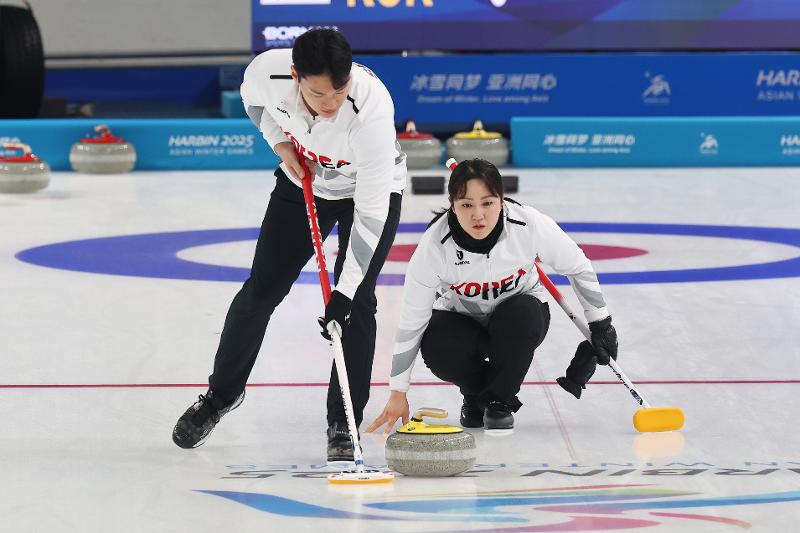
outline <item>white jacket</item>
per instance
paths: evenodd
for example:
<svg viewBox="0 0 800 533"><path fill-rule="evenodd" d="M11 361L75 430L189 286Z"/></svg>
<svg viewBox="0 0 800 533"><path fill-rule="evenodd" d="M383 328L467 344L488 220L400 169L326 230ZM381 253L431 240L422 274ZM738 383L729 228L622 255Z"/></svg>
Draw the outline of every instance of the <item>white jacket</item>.
<svg viewBox="0 0 800 533"><path fill-rule="evenodd" d="M471 316L485 325L496 306L508 298L521 294L532 295L541 301L546 301L547 291L540 282L534 263L537 257L557 272L568 277L589 322L603 319L609 315L595 272L582 250L551 218L532 207L503 201L504 227L494 247L486 254L472 253L459 247L451 237L446 215L439 218L423 235L409 263L405 277L403 306L396 336L390 382L390 390L407 391L410 383L410 375L433 310L453 311Z"/></svg>
<svg viewBox="0 0 800 533"><path fill-rule="evenodd" d="M368 267L388 215L390 193L403 191L406 183L405 156L396 141L393 101L383 83L366 67L353 62L349 92L346 102L334 118L312 117L304 104L297 84L291 77L291 49L275 49L259 54L245 70L241 94L246 111L273 150L277 143L290 141L309 162L315 174L313 189L316 196L332 200L353 198L355 205L353 225L343 271L336 289L352 299ZM285 166L281 164L287 175L292 178Z"/></svg>

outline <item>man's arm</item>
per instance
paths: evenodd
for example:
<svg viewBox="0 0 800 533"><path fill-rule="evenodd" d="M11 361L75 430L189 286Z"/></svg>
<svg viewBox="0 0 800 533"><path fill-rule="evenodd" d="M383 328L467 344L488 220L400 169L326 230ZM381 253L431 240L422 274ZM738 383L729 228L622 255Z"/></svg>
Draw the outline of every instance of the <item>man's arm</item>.
<svg viewBox="0 0 800 533"><path fill-rule="evenodd" d="M360 127L351 134L350 142L355 155L357 168L354 198L354 218L347 253L342 272L336 290L352 299L370 264L388 216L390 195L395 164L395 149L396 135L392 118L388 116L379 118Z"/></svg>

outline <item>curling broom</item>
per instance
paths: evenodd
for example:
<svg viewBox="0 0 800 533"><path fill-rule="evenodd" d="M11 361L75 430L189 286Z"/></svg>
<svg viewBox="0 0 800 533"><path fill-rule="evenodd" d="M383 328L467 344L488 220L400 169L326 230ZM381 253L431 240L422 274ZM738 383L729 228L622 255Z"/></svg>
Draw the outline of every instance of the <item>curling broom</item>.
<svg viewBox="0 0 800 533"><path fill-rule="evenodd" d="M355 470L345 471L328 475L328 482L336 484L369 484L390 482L394 480L393 474L377 470L365 468L352 406L352 401L341 339L341 330L337 328L334 321L328 328L328 332L331 336L334 354L334 360L343 401L349 430L352 440L354 451ZM302 156L298 154L304 171L304 175L302 180L303 192L317 265L324 303L327 305L331 295L331 287L324 254L312 186L312 178Z"/></svg>
<svg viewBox="0 0 800 533"><path fill-rule="evenodd" d="M681 409L676 407L653 408L636 389L613 358L608 361L611 370L626 387L636 402L643 407L634 414L633 421L634 427L641 432L658 432L678 430L684 425L684 415ZM587 324L576 316L564 299L562 295L537 263L536 268L540 279L548 291L586 338L591 343L591 334Z"/></svg>

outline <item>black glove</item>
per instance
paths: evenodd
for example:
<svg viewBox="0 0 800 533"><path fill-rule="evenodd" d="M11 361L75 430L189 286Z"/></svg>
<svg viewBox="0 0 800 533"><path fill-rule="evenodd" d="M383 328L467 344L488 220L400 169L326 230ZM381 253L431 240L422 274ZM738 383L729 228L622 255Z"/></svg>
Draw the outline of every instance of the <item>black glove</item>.
<svg viewBox="0 0 800 533"><path fill-rule="evenodd" d="M586 384L594 374L596 367L597 354L589 341L585 340L579 344L573 357L565 373L565 377L561 377L557 378L557 383L565 390L570 393L578 399L580 399L582 390L586 388Z"/></svg>
<svg viewBox="0 0 800 533"><path fill-rule="evenodd" d="M321 335L327 340L331 340L331 336L329 335L327 326L332 321L336 321L343 331L348 322L352 304L352 300L334 289L331 294L329 301L325 308L325 316L317 319L322 329Z"/></svg>
<svg viewBox="0 0 800 533"><path fill-rule="evenodd" d="M597 357L597 363L601 365L609 365L609 358L617 359L618 341L615 329L611 324L611 318L610 316L602 320L590 323L589 326L591 333L591 341Z"/></svg>

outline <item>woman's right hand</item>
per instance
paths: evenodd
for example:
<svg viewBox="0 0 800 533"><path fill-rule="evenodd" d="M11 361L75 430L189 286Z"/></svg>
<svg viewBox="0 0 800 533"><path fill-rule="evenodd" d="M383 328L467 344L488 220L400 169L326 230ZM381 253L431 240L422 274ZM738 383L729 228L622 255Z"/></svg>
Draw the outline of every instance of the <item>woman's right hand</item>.
<svg viewBox="0 0 800 533"><path fill-rule="evenodd" d="M395 423L398 419L402 418L403 424L409 423L409 405L407 399L406 393L401 391L391 391L390 396L383 411L370 425L366 430L367 434L373 432L385 424L386 425L385 434L391 433Z"/></svg>
<svg viewBox="0 0 800 533"><path fill-rule="evenodd" d="M305 174L298 155L295 149L294 143L288 141L279 143L274 146L274 151L284 164L289 171L292 177L298 180L302 180Z"/></svg>

